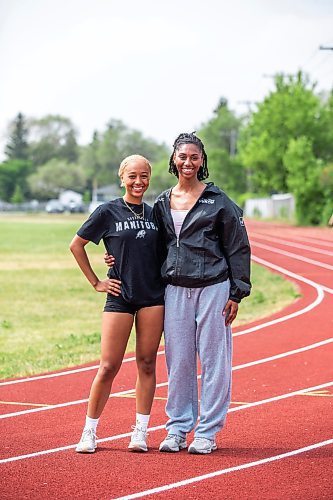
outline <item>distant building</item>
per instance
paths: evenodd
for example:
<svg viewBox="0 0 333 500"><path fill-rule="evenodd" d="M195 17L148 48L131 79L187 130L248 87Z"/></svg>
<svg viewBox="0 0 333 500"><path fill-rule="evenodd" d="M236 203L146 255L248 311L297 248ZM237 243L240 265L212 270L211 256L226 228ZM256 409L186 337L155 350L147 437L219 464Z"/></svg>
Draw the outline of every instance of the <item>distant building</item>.
<svg viewBox="0 0 333 500"><path fill-rule="evenodd" d="M121 196L121 192L120 187L116 184L110 184L112 185L108 185L97 188L93 194L93 198L92 201L99 201L103 202L111 200L117 198Z"/></svg>
<svg viewBox="0 0 333 500"><path fill-rule="evenodd" d="M88 208L89 213L91 213L100 205L105 202L112 200L121 196L121 190L119 186L115 184L110 184L112 185L107 185L96 189L93 193L92 200Z"/></svg>
<svg viewBox="0 0 333 500"><path fill-rule="evenodd" d="M83 195L79 193L71 190L65 190L59 194L59 201L65 206L70 206L73 204L77 204L75 205L82 204Z"/></svg>
<svg viewBox="0 0 333 500"><path fill-rule="evenodd" d="M262 198L250 199L246 200L244 211L244 215L248 217L275 218L287 218L289 219L293 217L295 209L295 203L293 195L289 193L283 194L275 194L268 198Z"/></svg>

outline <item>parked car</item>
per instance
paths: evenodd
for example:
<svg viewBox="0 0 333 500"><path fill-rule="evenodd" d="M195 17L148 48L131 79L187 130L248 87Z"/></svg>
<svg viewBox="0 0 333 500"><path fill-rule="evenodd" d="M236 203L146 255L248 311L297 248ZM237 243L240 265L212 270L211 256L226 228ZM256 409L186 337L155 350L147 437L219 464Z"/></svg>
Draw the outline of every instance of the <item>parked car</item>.
<svg viewBox="0 0 333 500"><path fill-rule="evenodd" d="M71 201L66 205L65 209L71 213L84 213L85 211L85 206L81 203L79 203L75 201Z"/></svg>
<svg viewBox="0 0 333 500"><path fill-rule="evenodd" d="M11 210L12 206L10 203L2 201L1 199L0 201L0 211L7 211Z"/></svg>
<svg viewBox="0 0 333 500"><path fill-rule="evenodd" d="M50 199L47 203L45 207L45 211L48 213L63 213L65 210L65 208L61 202L57 199Z"/></svg>

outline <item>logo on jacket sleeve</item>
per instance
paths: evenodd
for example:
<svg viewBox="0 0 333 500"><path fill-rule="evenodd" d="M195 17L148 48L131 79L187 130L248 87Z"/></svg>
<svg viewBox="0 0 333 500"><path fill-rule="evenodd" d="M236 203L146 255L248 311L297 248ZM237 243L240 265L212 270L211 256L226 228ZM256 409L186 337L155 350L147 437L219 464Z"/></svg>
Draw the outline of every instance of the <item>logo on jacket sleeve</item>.
<svg viewBox="0 0 333 500"><path fill-rule="evenodd" d="M214 204L215 202L215 200L207 198L201 198L200 200L199 198L199 203L210 204Z"/></svg>
<svg viewBox="0 0 333 500"><path fill-rule="evenodd" d="M244 226L245 225L243 217L239 217L239 221L241 226Z"/></svg>

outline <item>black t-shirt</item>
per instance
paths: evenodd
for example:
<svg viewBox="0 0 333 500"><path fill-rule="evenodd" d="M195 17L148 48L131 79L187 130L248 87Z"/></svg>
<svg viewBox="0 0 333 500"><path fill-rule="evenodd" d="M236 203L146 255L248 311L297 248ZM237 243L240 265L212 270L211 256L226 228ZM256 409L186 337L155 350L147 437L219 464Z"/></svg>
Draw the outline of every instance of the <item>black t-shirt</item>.
<svg viewBox="0 0 333 500"><path fill-rule="evenodd" d="M138 219L126 206L122 197L99 205L77 232L79 237L94 242L97 246L102 238L107 252L115 257L115 265L107 271L109 277L121 280L121 294L126 301L141 305L149 305L164 299L164 285L161 278L161 260L159 255L158 228L154 220L152 207L144 203L144 220ZM127 204L137 213L142 212L142 205Z"/></svg>

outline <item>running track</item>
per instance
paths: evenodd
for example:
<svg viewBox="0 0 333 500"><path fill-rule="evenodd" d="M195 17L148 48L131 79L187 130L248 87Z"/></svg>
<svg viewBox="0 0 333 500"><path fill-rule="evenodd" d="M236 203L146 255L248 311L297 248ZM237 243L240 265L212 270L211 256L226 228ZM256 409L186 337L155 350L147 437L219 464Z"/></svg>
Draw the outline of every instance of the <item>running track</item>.
<svg viewBox="0 0 333 500"><path fill-rule="evenodd" d="M126 451L135 409L134 391L135 379L135 364L131 356L127 357L113 387L113 393L100 422L98 451L91 455L76 454L73 449L81 433L90 385L96 370L96 364L28 379L9 380L0 382L1 461L1 499L113 499L117 498L206 499L333 499L333 413L333 234L331 229L299 228L250 221L247 225L252 245L253 260L283 275L297 284L302 294L301 298L279 313L252 324L234 329L233 387L232 403L225 428L217 437L218 451L208 456L189 455L185 450L177 454L163 454L158 451L158 445L165 435L164 426L165 420L164 407L167 393L166 372L163 350L158 357L158 383L149 432L149 453L136 454Z"/></svg>

